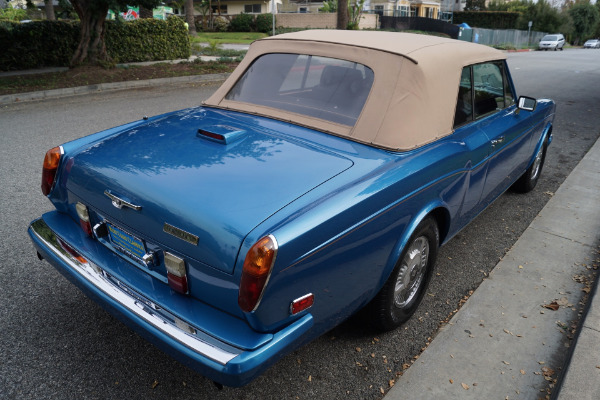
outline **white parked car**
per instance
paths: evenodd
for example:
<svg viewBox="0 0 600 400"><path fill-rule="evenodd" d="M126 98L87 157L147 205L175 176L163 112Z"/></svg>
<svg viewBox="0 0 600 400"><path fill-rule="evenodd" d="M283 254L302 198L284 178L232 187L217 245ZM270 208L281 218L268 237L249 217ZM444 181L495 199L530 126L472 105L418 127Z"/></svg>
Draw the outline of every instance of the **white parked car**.
<svg viewBox="0 0 600 400"><path fill-rule="evenodd" d="M553 50L555 51L559 49L562 51L565 43L565 37L561 34L551 34L543 37L539 43L539 50Z"/></svg>
<svg viewBox="0 0 600 400"><path fill-rule="evenodd" d="M585 42L583 47L586 48L600 48L600 40L598 39L590 39Z"/></svg>

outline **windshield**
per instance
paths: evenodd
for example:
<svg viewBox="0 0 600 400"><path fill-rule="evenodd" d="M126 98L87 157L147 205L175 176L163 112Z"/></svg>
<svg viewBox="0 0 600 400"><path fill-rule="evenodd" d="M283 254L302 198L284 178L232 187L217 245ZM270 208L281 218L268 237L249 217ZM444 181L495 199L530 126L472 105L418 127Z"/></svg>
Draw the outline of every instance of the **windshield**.
<svg viewBox="0 0 600 400"><path fill-rule="evenodd" d="M364 65L348 61L326 57L295 54L277 54L265 54L254 62L226 96L227 99L279 109L346 125L353 126L361 112L371 88L374 76L373 71Z"/></svg>
<svg viewBox="0 0 600 400"><path fill-rule="evenodd" d="M542 41L557 41L558 39L559 38L555 35L547 35L543 37Z"/></svg>

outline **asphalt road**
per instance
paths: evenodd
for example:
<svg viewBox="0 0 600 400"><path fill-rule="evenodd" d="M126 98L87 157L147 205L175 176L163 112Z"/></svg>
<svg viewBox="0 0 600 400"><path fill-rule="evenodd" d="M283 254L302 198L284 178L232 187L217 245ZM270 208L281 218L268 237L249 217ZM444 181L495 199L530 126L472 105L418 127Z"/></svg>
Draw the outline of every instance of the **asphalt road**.
<svg viewBox="0 0 600 400"><path fill-rule="evenodd" d="M553 142L549 149L542 177L534 191L525 195L506 193L441 250L432 283L418 312L408 323L394 332L377 334L364 325L360 317L355 317L315 341L285 357L246 388L218 390L211 382L168 357L102 310L46 263L38 261L26 233L27 223L52 207L40 192L41 163L46 150L63 142L139 118L198 104L215 90L216 86L169 87L90 95L0 107L0 253L0 399L98 399L113 398L148 399L178 398L187 399L380 399L389 387L389 381L425 347L438 328L457 308L462 298L477 287L538 213L561 183L600 135L600 50L567 50L562 52L509 53L509 64L519 94L552 98L558 103Z"/></svg>

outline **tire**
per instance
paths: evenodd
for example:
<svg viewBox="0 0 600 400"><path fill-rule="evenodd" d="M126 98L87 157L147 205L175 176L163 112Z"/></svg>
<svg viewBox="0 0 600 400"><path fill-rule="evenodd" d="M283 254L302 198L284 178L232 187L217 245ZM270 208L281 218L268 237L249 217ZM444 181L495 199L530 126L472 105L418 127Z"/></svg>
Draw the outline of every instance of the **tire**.
<svg viewBox="0 0 600 400"><path fill-rule="evenodd" d="M418 226L410 238L407 245L403 250L401 256L388 280L370 304L370 316L374 327L381 331L393 330L405 322L413 315L421 301L429 283L437 255L439 244L439 232L437 224L432 217L427 217Z"/></svg>
<svg viewBox="0 0 600 400"><path fill-rule="evenodd" d="M536 154L534 161L530 167L526 171L513 185L514 191L521 193L525 193L529 192L534 189L538 181L542 171L545 159L547 146L547 139L542 145Z"/></svg>

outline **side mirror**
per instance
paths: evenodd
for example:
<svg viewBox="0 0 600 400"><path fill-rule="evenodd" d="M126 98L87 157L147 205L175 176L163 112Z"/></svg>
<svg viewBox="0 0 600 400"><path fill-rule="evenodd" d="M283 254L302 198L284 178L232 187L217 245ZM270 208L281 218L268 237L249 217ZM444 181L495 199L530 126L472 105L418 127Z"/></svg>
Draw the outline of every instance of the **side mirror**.
<svg viewBox="0 0 600 400"><path fill-rule="evenodd" d="M534 98L529 97L525 96L520 96L518 100L518 109L524 110L527 111L534 111L536 107L538 101Z"/></svg>

